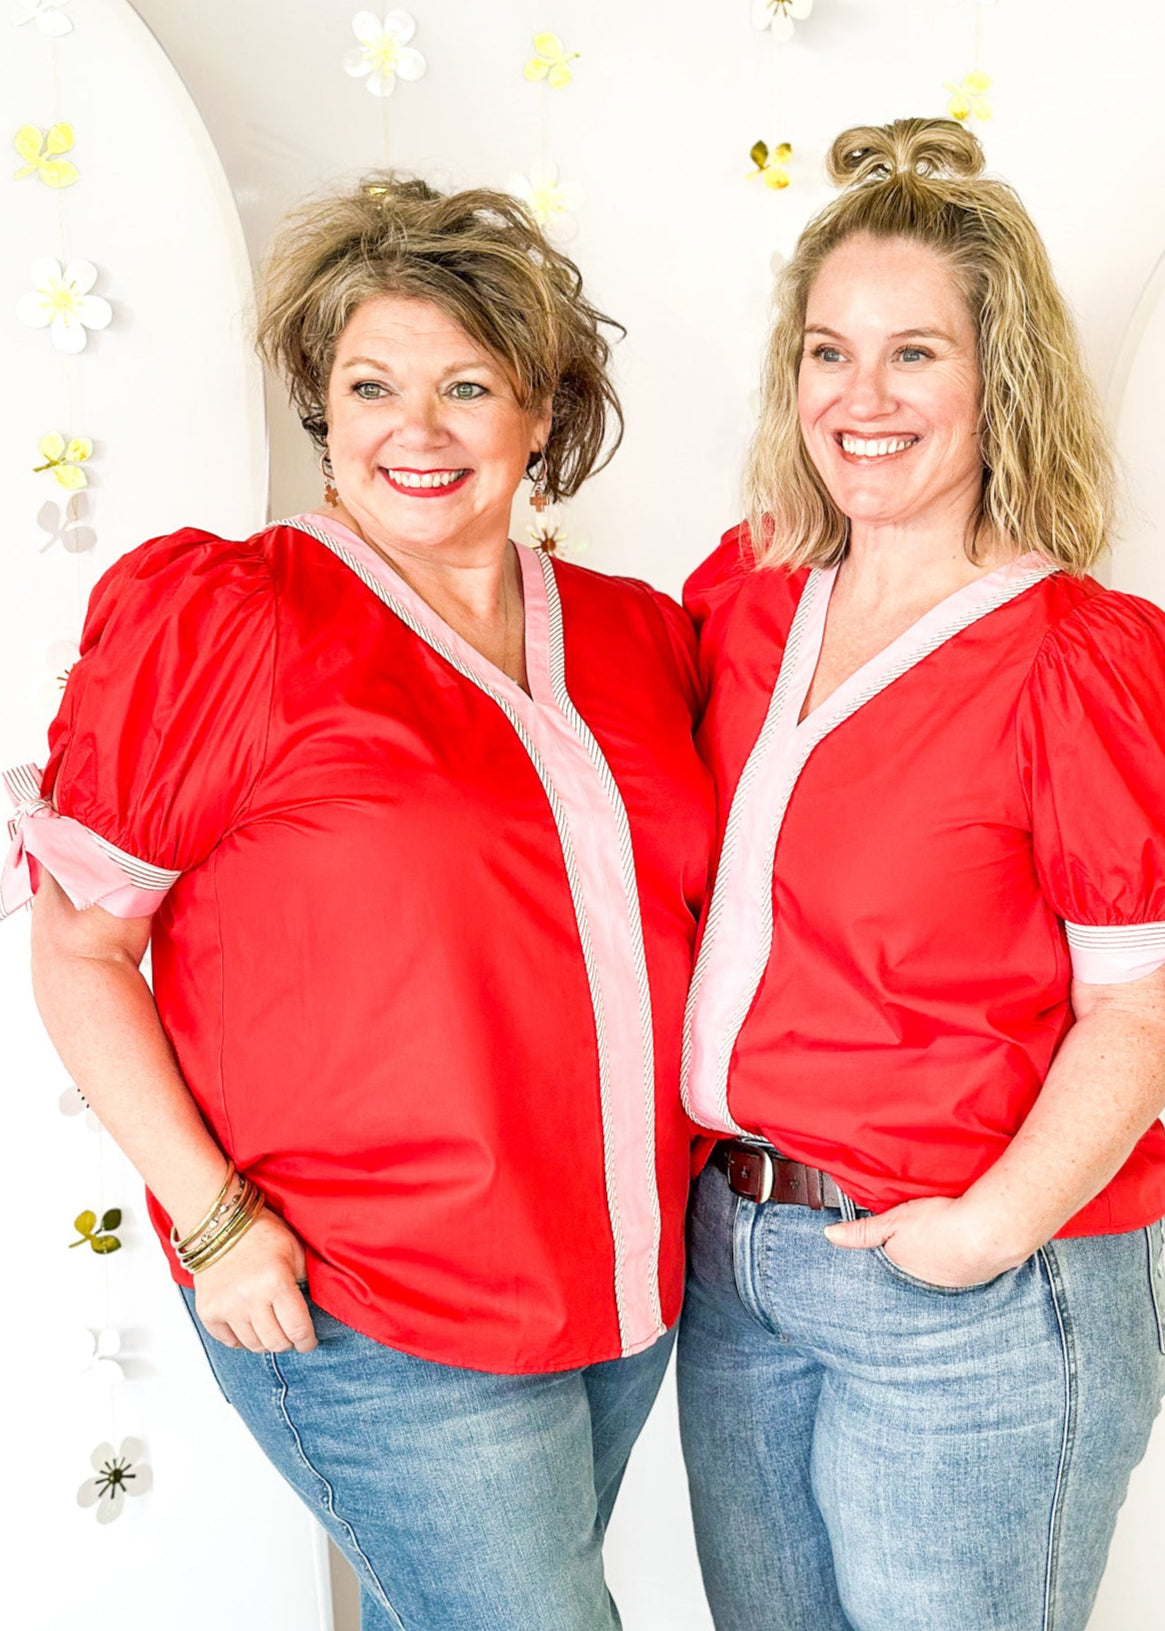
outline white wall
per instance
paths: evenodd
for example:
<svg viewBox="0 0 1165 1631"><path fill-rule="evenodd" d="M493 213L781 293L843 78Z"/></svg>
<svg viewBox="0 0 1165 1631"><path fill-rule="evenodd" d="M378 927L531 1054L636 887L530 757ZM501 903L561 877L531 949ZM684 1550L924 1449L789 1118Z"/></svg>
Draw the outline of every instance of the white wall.
<svg viewBox="0 0 1165 1631"><path fill-rule="evenodd" d="M747 0L409 0L430 73L387 103L387 150L393 162L450 185L503 184L547 151L585 194L575 251L597 300L629 327L618 365L629 426L623 451L568 510L567 529L587 541L586 564L640 574L672 590L736 517L740 451L748 431L767 307L770 259L826 195L819 164L830 139L847 124L944 110L943 82L968 72L976 10L996 115L984 132L990 163L1014 183L1037 218L1077 313L1096 376L1106 385L1142 288L1165 245L1165 199L1159 159L1160 79L1165 56L1165 14L1155 1L1009 0L976 8L969 0L820 0L777 69L769 42L750 27ZM137 8L175 61L212 133L233 186L253 254L284 207L309 188L383 161L386 111L340 69L356 0L141 0ZM632 1467L610 1542L611 1570L629 1631L704 1627L668 1394ZM1165 1438L1160 1434L1130 1503L1093 1631L1157 1631L1161 1621L1156 1549L1165 1492ZM285 514L315 503L320 489L306 441L276 396L272 401L272 512ZM545 96L520 77L533 30L551 27L582 53L570 88ZM756 139L792 141L794 186L774 196L749 177L748 149ZM1127 586L1165 598L1150 528ZM225 441L190 501L189 520L202 523L231 450ZM1141 423L1156 401L1144 390Z"/></svg>

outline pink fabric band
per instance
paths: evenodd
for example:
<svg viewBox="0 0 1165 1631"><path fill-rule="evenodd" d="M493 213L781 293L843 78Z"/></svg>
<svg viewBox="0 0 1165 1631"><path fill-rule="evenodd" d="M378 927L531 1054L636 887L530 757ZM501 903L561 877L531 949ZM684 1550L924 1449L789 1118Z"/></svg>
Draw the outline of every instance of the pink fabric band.
<svg viewBox="0 0 1165 1631"><path fill-rule="evenodd" d="M179 873L170 873L125 856L75 820L61 816L39 794L40 774L35 766L27 765L3 773L3 782L17 809L8 826L12 842L0 873L0 920L32 901L38 882L34 867L41 866L51 874L79 910L97 904L117 918L152 916ZM127 866L142 875L155 875L155 885L130 878Z"/></svg>

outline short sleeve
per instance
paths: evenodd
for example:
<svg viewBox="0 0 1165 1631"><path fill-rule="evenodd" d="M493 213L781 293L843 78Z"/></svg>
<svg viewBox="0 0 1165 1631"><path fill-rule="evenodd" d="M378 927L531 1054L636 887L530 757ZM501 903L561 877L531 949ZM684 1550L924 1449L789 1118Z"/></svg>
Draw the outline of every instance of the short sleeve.
<svg viewBox="0 0 1165 1631"><path fill-rule="evenodd" d="M273 581L260 539L237 545L187 531L146 545L122 558L100 581L91 599L78 661L70 673L60 711L49 732L50 756L40 787L42 821L25 821L24 842L30 854L47 867L79 905L106 900L92 885L92 868L102 856L138 894L123 897L121 916L151 908L179 876L204 861L244 808L261 768L271 702L276 629ZM69 877L75 852L77 877Z"/></svg>
<svg viewBox="0 0 1165 1631"><path fill-rule="evenodd" d="M1043 893L1065 925L1076 978L1089 983L1119 983L1141 978L1165 964L1165 612L1132 596L1101 590L1048 632L1030 673L1017 715L1018 758L1030 805L1035 861Z"/></svg>

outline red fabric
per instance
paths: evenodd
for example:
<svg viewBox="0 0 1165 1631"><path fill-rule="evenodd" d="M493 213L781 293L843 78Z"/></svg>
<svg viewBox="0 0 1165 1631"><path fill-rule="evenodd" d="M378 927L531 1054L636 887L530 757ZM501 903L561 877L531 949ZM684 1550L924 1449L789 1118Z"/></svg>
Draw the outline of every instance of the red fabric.
<svg viewBox="0 0 1165 1631"><path fill-rule="evenodd" d="M216 1138L306 1241L312 1294L329 1311L375 1339L427 1358L498 1372L548 1371L607 1359L620 1353L604 1183L594 1019L561 847L544 788L503 711L419 639L319 542L293 527L277 526L242 544L184 531L123 558L100 583L57 724L45 783L60 809L138 858L184 871L155 918L153 965L156 1003L188 1084ZM663 1221L660 1298L669 1324L679 1312L690 1134L676 1094L681 1017L711 833L711 792L690 738L697 693L692 632L680 610L646 587L556 563L570 693L606 756L627 808L636 860L657 1057L657 1175Z"/></svg>
<svg viewBox="0 0 1165 1631"><path fill-rule="evenodd" d="M773 939L767 969L731 1054L728 1106L734 1119L793 1157L829 1171L859 1203L876 1211L922 1195L959 1195L998 1158L1029 1110L1071 1023L1069 952L1061 919L1090 926L1165 922L1165 613L1148 603L1057 572L972 623L864 704L814 748L795 787L777 844L773 882ZM699 628L701 666L711 691L699 741L716 780L721 832L744 764L760 731L806 573L750 568L737 529L690 579L684 599ZM1165 1214L1165 1130L1155 1123L1108 1186L1064 1228L1066 1236L1136 1228Z"/></svg>

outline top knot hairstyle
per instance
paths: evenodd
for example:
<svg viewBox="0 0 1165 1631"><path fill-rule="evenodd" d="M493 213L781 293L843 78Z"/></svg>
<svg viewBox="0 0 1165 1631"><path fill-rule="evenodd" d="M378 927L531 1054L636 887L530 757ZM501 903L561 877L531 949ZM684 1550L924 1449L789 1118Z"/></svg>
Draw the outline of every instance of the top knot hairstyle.
<svg viewBox="0 0 1165 1631"><path fill-rule="evenodd" d="M767 356L760 422L748 461L747 494L754 553L760 564L831 565L844 555L849 525L828 494L802 443L797 406L797 387L809 290L830 252L855 234L914 240L945 257L957 277L976 326L981 387L980 440L984 469L982 498L968 552L972 559L989 536L1010 542L1017 552L1034 550L1064 569L1082 575L1106 548L1114 486L1112 461L1097 396L1084 367L1074 326L1034 223L1012 188L983 174L984 156L977 138L954 121L914 118L846 130L831 146L827 174L844 191L809 223L778 280L775 322Z"/></svg>
<svg viewBox="0 0 1165 1631"><path fill-rule="evenodd" d="M386 294L427 301L437 306L503 367L524 410L551 403L552 428L542 453L548 495L555 500L573 495L588 475L608 462L621 440L624 419L608 371L611 349L602 327L624 331L585 300L580 273L572 261L551 247L524 204L505 194L481 188L443 195L425 183L386 172L369 175L352 192L310 200L284 220L259 277L257 343L261 356L284 378L292 402L317 447L326 452L326 395L338 338L357 307L368 298Z"/></svg>

